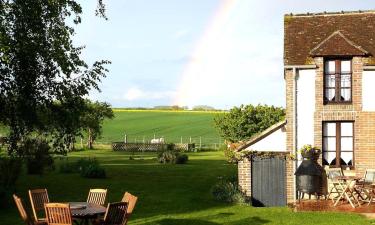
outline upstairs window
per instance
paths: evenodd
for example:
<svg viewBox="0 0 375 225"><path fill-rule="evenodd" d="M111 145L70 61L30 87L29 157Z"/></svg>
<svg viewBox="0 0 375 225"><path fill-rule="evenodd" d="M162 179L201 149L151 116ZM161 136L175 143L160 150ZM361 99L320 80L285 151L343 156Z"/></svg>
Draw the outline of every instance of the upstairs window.
<svg viewBox="0 0 375 225"><path fill-rule="evenodd" d="M324 103L347 103L352 101L352 65L351 60L346 59L344 60L334 60L325 60L324 77Z"/></svg>

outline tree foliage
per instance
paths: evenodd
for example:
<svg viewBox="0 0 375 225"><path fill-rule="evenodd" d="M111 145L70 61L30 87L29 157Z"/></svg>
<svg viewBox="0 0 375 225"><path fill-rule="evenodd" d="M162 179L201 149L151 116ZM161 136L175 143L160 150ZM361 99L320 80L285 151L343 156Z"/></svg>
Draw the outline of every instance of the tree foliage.
<svg viewBox="0 0 375 225"><path fill-rule="evenodd" d="M47 137L53 136L54 145L58 151L63 151L78 132L74 124L79 121L83 108L84 97L93 89L99 90L98 84L108 70L104 66L110 62L105 60L97 61L90 66L80 57L84 46L74 46L72 40L75 29L67 24L77 24L81 22L82 7L74 0L56 0L52 1L40 0L0 0L0 122L9 127L9 154L17 153L19 140L30 134ZM105 18L105 9L102 1L98 0L97 14Z"/></svg>
<svg viewBox="0 0 375 225"><path fill-rule="evenodd" d="M232 143L242 141L249 138L258 133L263 131L271 126L285 118L285 111L283 108L265 105L259 105L255 106L251 105L242 105L239 107L235 107L231 109L228 113L217 114L214 119L214 123L221 137L228 141Z"/></svg>
<svg viewBox="0 0 375 225"><path fill-rule="evenodd" d="M94 148L93 147L93 142L101 135L102 131L102 124L105 119L111 119L115 116L114 115L113 111L108 103L102 102L92 102L87 100L85 106L85 112L81 120L82 122L82 128L87 130L87 147L90 149Z"/></svg>

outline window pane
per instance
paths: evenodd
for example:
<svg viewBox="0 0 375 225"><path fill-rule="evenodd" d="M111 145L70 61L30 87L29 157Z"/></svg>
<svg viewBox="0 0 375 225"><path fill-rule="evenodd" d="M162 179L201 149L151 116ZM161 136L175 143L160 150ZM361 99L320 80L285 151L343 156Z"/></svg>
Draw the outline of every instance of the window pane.
<svg viewBox="0 0 375 225"><path fill-rule="evenodd" d="M349 74L341 74L341 87L349 87L350 89L351 85L351 75Z"/></svg>
<svg viewBox="0 0 375 225"><path fill-rule="evenodd" d="M352 165L353 156L353 152L341 152L341 164L345 163L343 164L345 165Z"/></svg>
<svg viewBox="0 0 375 225"><path fill-rule="evenodd" d="M335 163L336 153L334 152L323 152L323 162L326 161L326 164L330 165L334 165Z"/></svg>
<svg viewBox="0 0 375 225"><path fill-rule="evenodd" d="M325 68L326 73L335 73L335 61L326 61Z"/></svg>
<svg viewBox="0 0 375 225"><path fill-rule="evenodd" d="M350 101L351 97L351 89L341 89L341 101Z"/></svg>
<svg viewBox="0 0 375 225"><path fill-rule="evenodd" d="M335 75L325 75L325 83L326 87L334 87L336 86L336 82Z"/></svg>
<svg viewBox="0 0 375 225"><path fill-rule="evenodd" d="M342 74L344 72L350 72L351 70L351 60L344 60L346 61L341 61L341 70Z"/></svg>
<svg viewBox="0 0 375 225"><path fill-rule="evenodd" d="M335 89L326 89L325 92L325 97L327 101L334 101L335 99Z"/></svg>
<svg viewBox="0 0 375 225"><path fill-rule="evenodd" d="M353 123L351 122L342 122L341 125L341 136L348 136L352 137L353 135Z"/></svg>
<svg viewBox="0 0 375 225"><path fill-rule="evenodd" d="M323 147L324 151L335 151L336 149L336 138L334 137L325 137L323 141Z"/></svg>
<svg viewBox="0 0 375 225"><path fill-rule="evenodd" d="M326 136L336 136L336 123L324 123L323 128L323 135Z"/></svg>
<svg viewBox="0 0 375 225"><path fill-rule="evenodd" d="M342 137L341 140L341 151L353 151L353 138L351 137Z"/></svg>

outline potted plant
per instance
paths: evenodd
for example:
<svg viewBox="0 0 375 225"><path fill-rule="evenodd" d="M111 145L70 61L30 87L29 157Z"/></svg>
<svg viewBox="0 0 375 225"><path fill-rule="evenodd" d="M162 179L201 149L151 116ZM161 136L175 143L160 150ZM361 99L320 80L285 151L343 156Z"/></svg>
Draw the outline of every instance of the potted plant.
<svg viewBox="0 0 375 225"><path fill-rule="evenodd" d="M321 149L320 149L316 147L311 146L313 145L304 145L299 151L299 152L304 159L308 159L317 160L319 157L321 153Z"/></svg>

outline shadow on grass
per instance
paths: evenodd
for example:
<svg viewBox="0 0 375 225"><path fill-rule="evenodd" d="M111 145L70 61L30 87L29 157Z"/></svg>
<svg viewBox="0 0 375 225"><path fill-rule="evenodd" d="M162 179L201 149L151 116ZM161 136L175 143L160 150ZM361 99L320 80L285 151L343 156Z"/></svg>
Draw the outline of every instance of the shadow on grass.
<svg viewBox="0 0 375 225"><path fill-rule="evenodd" d="M219 223L208 221L201 219L163 219L158 221L154 221L151 223L147 223L147 225L155 224L160 225L216 225L221 224L223 223ZM244 224L249 225L247 224L256 225L262 225L267 223L271 221L260 218L258 217L250 217L244 219L233 221L225 224L232 224L239 225Z"/></svg>

